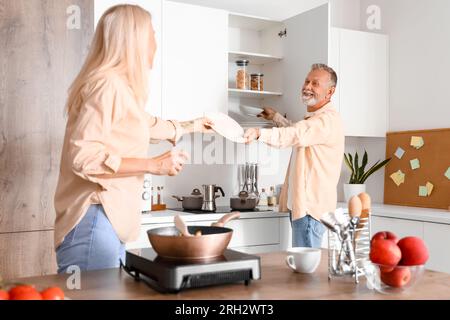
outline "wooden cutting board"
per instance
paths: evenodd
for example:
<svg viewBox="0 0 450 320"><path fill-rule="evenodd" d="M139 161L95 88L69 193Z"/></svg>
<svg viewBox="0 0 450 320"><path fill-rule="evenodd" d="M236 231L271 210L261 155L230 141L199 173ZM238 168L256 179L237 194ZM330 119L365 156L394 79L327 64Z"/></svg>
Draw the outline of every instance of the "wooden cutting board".
<svg viewBox="0 0 450 320"><path fill-rule="evenodd" d="M386 154L386 158L392 158L385 168L384 199L384 204L433 208L446 209L450 209L450 181L444 174L450 166L450 128L440 129L411 131L391 132L387 133ZM405 175L405 182L397 186L389 176L400 169ZM419 186L426 186L427 182L432 183L434 187L430 195L425 197L419 196ZM417 149L410 145L412 136L423 138L424 144L421 148ZM410 161L418 158L420 164L420 168L413 170L411 166ZM403 156L399 160L394 154L400 146L404 151Z"/></svg>

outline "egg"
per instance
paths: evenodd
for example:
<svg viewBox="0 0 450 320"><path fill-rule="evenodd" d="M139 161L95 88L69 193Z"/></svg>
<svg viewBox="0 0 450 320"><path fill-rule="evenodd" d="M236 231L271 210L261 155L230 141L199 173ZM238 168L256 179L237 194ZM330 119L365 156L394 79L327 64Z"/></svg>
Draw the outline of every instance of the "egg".
<svg viewBox="0 0 450 320"><path fill-rule="evenodd" d="M350 198L348 205L348 211L351 217L358 217L361 215L362 209L362 203L359 197L357 196L352 196L354 197Z"/></svg>
<svg viewBox="0 0 450 320"><path fill-rule="evenodd" d="M371 199L368 193L363 192L358 195L358 196L362 204L362 213L366 215L367 215L370 213L371 207Z"/></svg>

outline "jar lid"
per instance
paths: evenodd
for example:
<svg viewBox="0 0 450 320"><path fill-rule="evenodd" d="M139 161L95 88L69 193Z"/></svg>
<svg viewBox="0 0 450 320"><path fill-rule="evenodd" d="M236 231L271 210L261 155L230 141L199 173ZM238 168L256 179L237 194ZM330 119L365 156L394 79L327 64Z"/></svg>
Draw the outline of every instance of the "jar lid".
<svg viewBox="0 0 450 320"><path fill-rule="evenodd" d="M238 66L247 66L249 64L249 60L237 60L236 63Z"/></svg>
<svg viewBox="0 0 450 320"><path fill-rule="evenodd" d="M255 74L251 74L251 76L264 76L264 74L260 73L253 73Z"/></svg>

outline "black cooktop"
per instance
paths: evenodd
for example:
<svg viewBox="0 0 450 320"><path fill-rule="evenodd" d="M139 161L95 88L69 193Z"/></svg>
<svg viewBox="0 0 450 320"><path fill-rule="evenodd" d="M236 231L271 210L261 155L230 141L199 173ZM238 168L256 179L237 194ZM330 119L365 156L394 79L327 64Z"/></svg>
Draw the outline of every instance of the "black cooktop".
<svg viewBox="0 0 450 320"><path fill-rule="evenodd" d="M233 211L248 212L271 212L274 210L270 209L257 208L246 210L234 210L230 208L232 207L226 206L217 206L216 211L212 212L211 211L195 210L188 210L181 208L168 208L168 210L178 211L182 212L186 212L196 214L202 214L221 213L229 213Z"/></svg>
<svg viewBox="0 0 450 320"><path fill-rule="evenodd" d="M128 250L126 253L126 261L125 265L121 265L123 269L137 280L144 282L154 289L163 293L178 292L184 289L239 282L243 282L247 285L253 280L260 279L260 257L251 255L228 249L224 251L223 255L219 257L205 260L177 260L160 257L152 248L142 249Z"/></svg>

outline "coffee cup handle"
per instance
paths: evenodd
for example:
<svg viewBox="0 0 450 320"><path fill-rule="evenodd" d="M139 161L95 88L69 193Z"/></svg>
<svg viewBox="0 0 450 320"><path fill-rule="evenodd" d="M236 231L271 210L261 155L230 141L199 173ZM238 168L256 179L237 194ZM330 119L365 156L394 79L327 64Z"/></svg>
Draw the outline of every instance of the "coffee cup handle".
<svg viewBox="0 0 450 320"><path fill-rule="evenodd" d="M286 263L288 267L295 271L296 271L296 267L294 257L291 255L290 255L286 257Z"/></svg>

